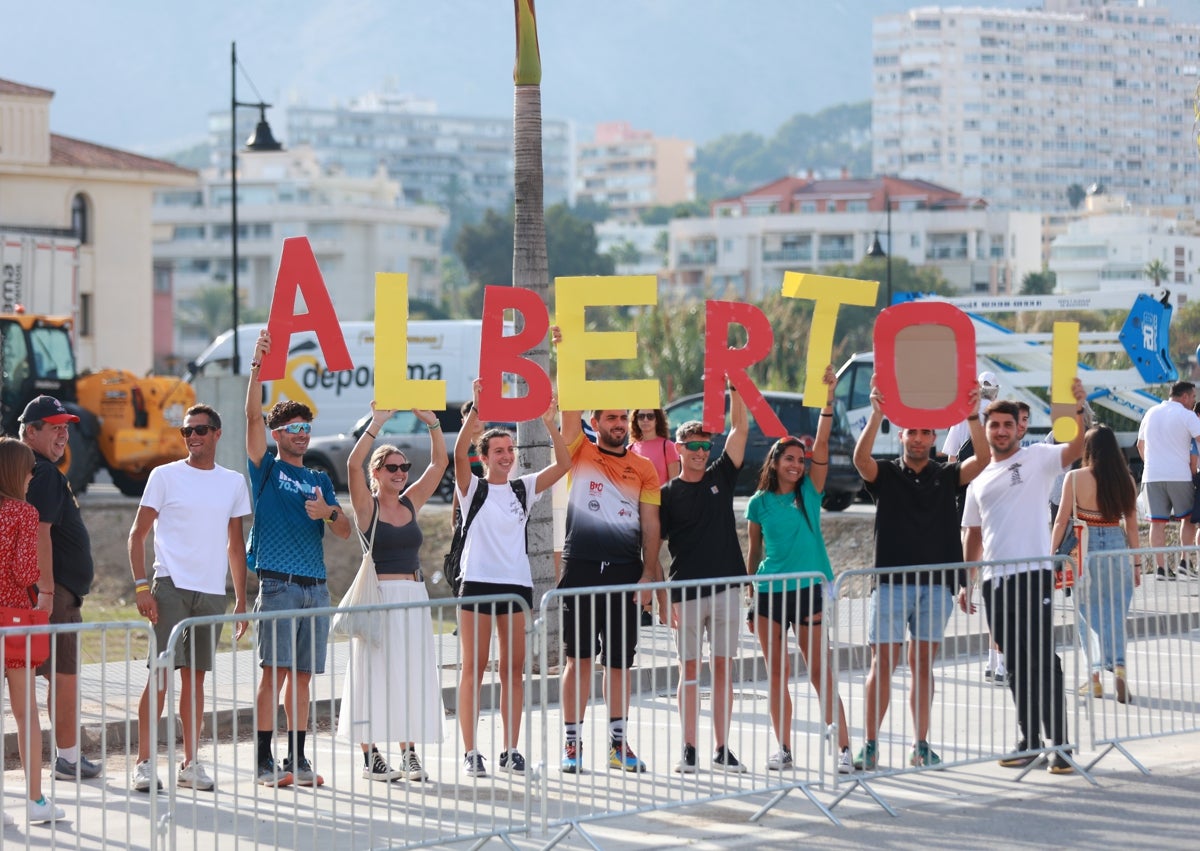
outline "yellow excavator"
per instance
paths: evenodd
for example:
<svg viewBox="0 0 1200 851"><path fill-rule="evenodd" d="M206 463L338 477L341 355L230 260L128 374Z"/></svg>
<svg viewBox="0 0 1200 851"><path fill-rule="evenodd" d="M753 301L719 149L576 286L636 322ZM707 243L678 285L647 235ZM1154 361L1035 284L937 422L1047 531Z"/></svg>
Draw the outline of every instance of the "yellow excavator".
<svg viewBox="0 0 1200 851"><path fill-rule="evenodd" d="M152 468L183 457L186 453L178 432L186 410L196 401L193 387L180 378L161 376L138 376L126 370L106 369L77 375L70 317L28 314L18 307L15 312L0 314L0 425L6 435L18 435L18 418L30 400L42 393L56 397L81 420L71 427L68 448L60 464L76 494L84 492L100 468L106 469L122 494L139 497Z"/></svg>

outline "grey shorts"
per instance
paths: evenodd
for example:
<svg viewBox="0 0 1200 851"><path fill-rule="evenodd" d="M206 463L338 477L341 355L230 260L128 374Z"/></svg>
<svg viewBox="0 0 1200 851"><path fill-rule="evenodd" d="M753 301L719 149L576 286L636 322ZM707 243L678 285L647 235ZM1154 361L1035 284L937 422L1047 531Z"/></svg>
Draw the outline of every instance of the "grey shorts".
<svg viewBox="0 0 1200 851"><path fill-rule="evenodd" d="M675 633L678 654L682 661L692 661L702 657L702 644L704 636L707 631L711 655L715 657L731 657L736 653L742 617L740 588L722 591L712 595L672 603L672 611L680 626Z"/></svg>
<svg viewBox="0 0 1200 851"><path fill-rule="evenodd" d="M1191 481L1172 481L1168 482L1144 482L1143 487L1146 492L1152 521L1167 521L1190 516L1195 500L1195 488Z"/></svg>
<svg viewBox="0 0 1200 851"><path fill-rule="evenodd" d="M158 620L154 627L158 652L165 650L174 627L186 619L211 617L225 614L227 603L226 594L213 594L177 588L169 576L154 578L151 592L158 607ZM177 642L174 649L173 667L205 671L213 670L215 650L220 638L222 623L197 624L186 630Z"/></svg>

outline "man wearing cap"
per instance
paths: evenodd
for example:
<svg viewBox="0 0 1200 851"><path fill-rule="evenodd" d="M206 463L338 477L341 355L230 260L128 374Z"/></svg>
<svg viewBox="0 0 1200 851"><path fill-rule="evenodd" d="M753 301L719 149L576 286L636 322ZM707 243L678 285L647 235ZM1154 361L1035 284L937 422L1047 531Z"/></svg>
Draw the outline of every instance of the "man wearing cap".
<svg viewBox="0 0 1200 851"><path fill-rule="evenodd" d="M55 398L43 394L30 401L19 419L19 436L35 453L35 468L25 497L39 512L38 541L38 608L50 612L50 624L81 624L81 605L91 586L94 574L89 534L83 523L78 502L64 474L55 466L67 449L69 424L80 421ZM55 636L55 651L37 672L51 681L46 707L54 728L57 755L54 765L55 777L64 780L97 778L102 768L79 753L77 711L79 663L78 632L62 632ZM56 668L51 678L50 663Z"/></svg>
<svg viewBox="0 0 1200 851"><path fill-rule="evenodd" d="M250 368L245 411L247 419L246 444L255 518L252 532L254 568L259 578L259 592L253 610L264 614L292 610L294 617L263 620L258 626L258 650L262 673L257 692L257 783L268 786L313 786L322 783L305 754L305 740L309 722L311 675L324 673L329 623L328 615L312 615L302 611L330 606L322 541L327 528L343 540L351 536L351 522L338 504L329 475L305 468L302 460L308 446L313 414L308 407L291 399L278 402L269 412L266 423L276 443L276 455L268 454L263 426L261 360L271 347L271 334L265 329L259 334ZM274 760L273 743L280 692L288 725L288 756L281 766Z"/></svg>
<svg viewBox="0 0 1200 851"><path fill-rule="evenodd" d="M961 449L972 439L968 421L964 420L950 427L942 446L942 453L947 456L947 463L956 463ZM988 405L998 397L1000 385L995 373L990 371L982 371L978 377L980 391L978 417L982 421ZM1028 417L1024 420L1027 426Z"/></svg>
<svg viewBox="0 0 1200 851"><path fill-rule="evenodd" d="M715 584L715 580L744 577L746 572L733 505L735 485L743 463L748 433L747 407L736 389L730 389L730 414L732 427L720 457L710 462L712 435L696 420L678 426L675 444L682 460L679 475L661 488L660 523L662 540L667 542L673 558L669 575L672 581L705 580L709 585L670 588L671 608L670 623L675 631L681 677L678 692L678 706L683 728L681 759L675 770L680 773L695 773L700 674L703 654L703 637L707 631L710 648L714 750L712 761L714 769L738 774L747 770L727 746L733 701L731 658L736 654L741 621L740 586Z"/></svg>

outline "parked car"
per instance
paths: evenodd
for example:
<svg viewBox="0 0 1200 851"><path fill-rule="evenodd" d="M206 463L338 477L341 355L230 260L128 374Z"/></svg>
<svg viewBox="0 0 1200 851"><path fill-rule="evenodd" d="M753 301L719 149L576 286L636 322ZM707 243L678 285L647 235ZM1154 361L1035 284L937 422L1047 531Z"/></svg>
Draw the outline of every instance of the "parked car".
<svg viewBox="0 0 1200 851"><path fill-rule="evenodd" d="M854 444L844 403L836 401L834 411L834 418L830 440L830 462L822 506L830 511L842 511L851 505L863 484L852 462ZM762 391L764 397L790 435L815 437L820 409L804 407L802 394L777 391ZM744 462L735 487L736 495L750 495L755 491L762 466L775 439L765 436L752 415ZM664 409L672 431L681 424L690 420L702 420L703 394L693 394L676 400ZM712 457L716 458L724 447L725 433L713 437ZM730 427L728 417L729 400L726 394L726 434Z"/></svg>
<svg viewBox="0 0 1200 851"><path fill-rule="evenodd" d="M304 466L327 472L338 491L347 489L347 462L352 449L371 419L371 414L365 414L348 433L313 438L304 457ZM399 410L381 426L376 445L387 443L397 446L413 465L413 482L428 465L430 460L429 429L409 410ZM462 420L458 405L437 413L448 453L452 455ZM449 465L438 493L446 503L451 501L453 492L453 471Z"/></svg>

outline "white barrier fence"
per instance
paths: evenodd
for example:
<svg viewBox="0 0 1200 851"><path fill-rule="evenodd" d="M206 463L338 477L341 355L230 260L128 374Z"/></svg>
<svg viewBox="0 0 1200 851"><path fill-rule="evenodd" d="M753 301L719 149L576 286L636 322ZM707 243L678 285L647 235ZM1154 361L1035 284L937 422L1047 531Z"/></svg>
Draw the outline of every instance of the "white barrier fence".
<svg viewBox="0 0 1200 851"><path fill-rule="evenodd" d="M871 640L872 586L881 571L851 571L820 587L821 619L811 616L812 597L745 599L756 576L723 581L553 590L542 599L536 619L520 597L479 598L475 604L504 605L525 618L509 645L527 687L503 714L497 672L498 638L489 638L491 665L482 675L475 746L486 762L483 777L468 770L456 713L462 653L455 631L458 608L438 601L370 606L381 622L381 639L370 662L344 638L331 639L323 671L312 676L307 697L292 685L304 679L295 665L268 673L265 691L255 641L327 618L334 608L248 615L250 635L233 643L236 616L189 620L178 626L154 665L158 672L201 663L183 640L189 629L220 624L224 631L200 701L191 709L204 728L197 757L216 780L212 792L182 785L177 770L183 754L178 707L182 674L165 678L166 720L148 734L163 794L132 792L137 758L137 708L155 638L145 624L89 624L22 631L78 634L84 641L77 721L83 753L104 763L98 781L64 781L43 769L44 791L68 812L64 822L4 828L4 847L110 848L335 848L418 847L451 842L528 839L555 845L573 832L591 845L587 824L618 816L749 797L759 820L785 796L797 791L835 824L837 804L858 790L892 811L880 790L891 776L1021 756L1014 779L1060 756L1084 772L1114 748L1138 765L1126 745L1139 739L1200 731L1199 667L1200 581L1158 581L1149 576L1133 591L1125 627L1126 702L1119 704L1105 663L1117 661L1111 638L1096 637L1095 647L1077 641L1105 621L1084 597L1104 573L1099 561L1128 553L1093 553L1070 596L1049 590L1049 630L1039 629L1033 642L1002 636L1020 671L1022 652L1050 650L1062 659L1063 734L1042 731L1017 754L1019 713L1007 680L984 679L989 639L986 610L1002 592L995 583L976 590L974 615L953 607L930 669L936 688L927 703L918 700L926 656L888 651L896 663L885 713L878 678L868 697L867 680L882 631ZM584 712L563 710L563 672L546 661L590 652L585 629L555 631L564 603L593 619L594 631L631 666L575 671L566 693L577 695ZM324 785L258 784L257 730L266 728L277 761L289 755L288 716L306 730L305 752ZM704 593L699 604L680 606L680 632L659 621L645 624L631 594L657 589ZM398 771L407 753L398 742L412 739L426 779L369 780L358 738L374 738L382 757ZM5 809L15 814L26 793L16 761L13 718L7 706L2 720L7 762L0 789ZM440 704L443 715L415 733L376 707L404 694L414 718ZM525 774L502 772L500 753L514 741L502 720L521 718ZM694 635L700 618L706 623L703 665L680 668L677 634ZM867 724L875 728L875 765L842 774L842 746L861 757ZM605 677L617 670L628 670L628 711L608 709ZM1038 729L1056 688L1038 678L1021 693L1032 699ZM727 663L710 666L710 638L727 634L730 599L735 620ZM577 725L579 771L562 770L568 721ZM1045 585L1025 585L1012 602L1042 612ZM887 570L915 589L943 567ZM715 753L719 739L747 770L729 771ZM337 724L343 716L374 725L367 737ZM1091 696L1089 663L1101 667L1102 698ZM912 760L921 736L940 761ZM1080 747L1103 752L1084 768L1073 757ZM1159 553L1175 564L1184 550L1137 551L1143 559ZM767 621L767 641L746 627L750 605L755 626ZM36 705L46 705L46 681L38 678ZM610 759L614 732L628 747ZM805 581L815 575L793 574L772 581ZM791 765L780 764L783 744L790 745ZM307 628L310 656L318 649L315 633ZM979 564L1000 573L1009 562ZM684 749L695 746L694 770Z"/></svg>

